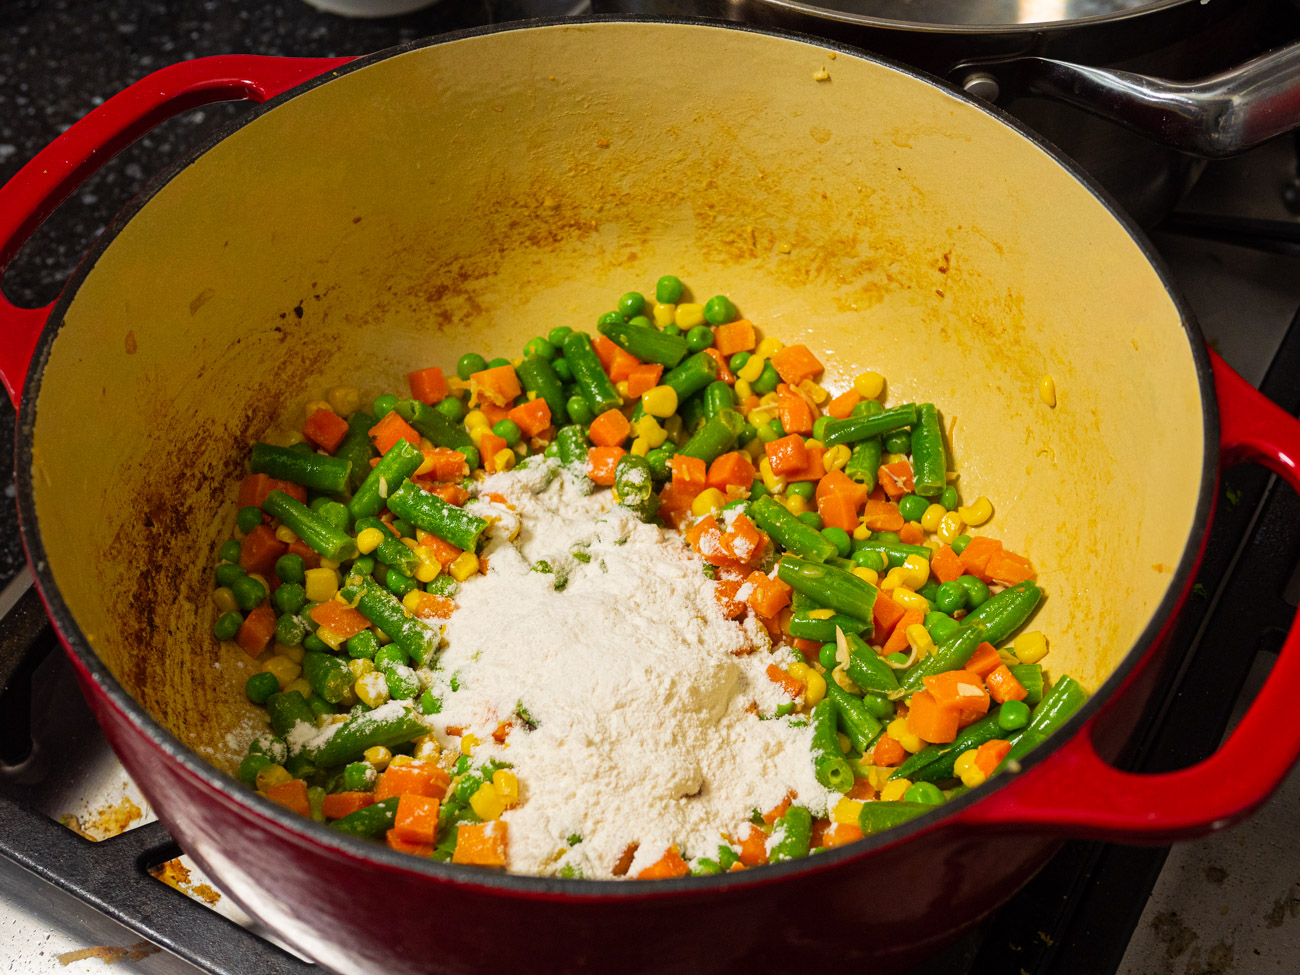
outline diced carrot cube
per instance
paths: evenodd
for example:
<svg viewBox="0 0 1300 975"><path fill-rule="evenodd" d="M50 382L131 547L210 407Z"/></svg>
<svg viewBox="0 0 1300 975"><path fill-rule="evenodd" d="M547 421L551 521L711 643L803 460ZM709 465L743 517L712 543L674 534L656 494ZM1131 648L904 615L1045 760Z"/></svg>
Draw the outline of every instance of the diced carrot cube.
<svg viewBox="0 0 1300 975"><path fill-rule="evenodd" d="M368 628L370 624L366 617L353 607L336 600L329 600L314 606L309 615L318 625L325 628L340 639L347 639Z"/></svg>
<svg viewBox="0 0 1300 975"><path fill-rule="evenodd" d="M552 414L549 406L545 399L540 397L510 409L507 413L507 418L515 422L526 436L535 437L551 425Z"/></svg>
<svg viewBox="0 0 1300 975"><path fill-rule="evenodd" d="M878 591L873 607L874 638L881 643L887 641L905 614L905 610L892 599L887 592Z"/></svg>
<svg viewBox="0 0 1300 975"><path fill-rule="evenodd" d="M993 554L986 564L985 572L990 580L1005 586L1012 586L1024 581L1036 579L1036 573L1028 559L1014 553L1003 550Z"/></svg>
<svg viewBox="0 0 1300 975"><path fill-rule="evenodd" d="M627 453L621 446L594 446L589 449L587 474L589 478L597 484L611 487L614 483L616 467L619 459Z"/></svg>
<svg viewBox="0 0 1300 975"><path fill-rule="evenodd" d="M924 541L924 533L919 523L913 522L907 522L898 529L899 540L902 544L915 545L920 546Z"/></svg>
<svg viewBox="0 0 1300 975"><path fill-rule="evenodd" d="M634 369L641 365L641 361L632 354L618 347L609 364L607 370L610 380L616 383L627 381Z"/></svg>
<svg viewBox="0 0 1300 975"><path fill-rule="evenodd" d="M952 670L924 677L923 682L938 707L958 711L973 711L981 715L987 712L990 705L990 697L979 675L966 670Z"/></svg>
<svg viewBox="0 0 1300 975"><path fill-rule="evenodd" d="M398 440L404 439L414 447L418 448L420 443L420 435L393 409L377 422L369 431L370 438L381 455L386 454Z"/></svg>
<svg viewBox="0 0 1300 975"><path fill-rule="evenodd" d="M739 855L740 862L749 867L766 864L768 860L766 844L768 834L751 823L749 827L749 831L742 843Z"/></svg>
<svg viewBox="0 0 1300 975"><path fill-rule="evenodd" d="M683 489L693 490L696 495L707 487L707 467L703 459L675 454L669 458L669 467L672 473L672 482L676 485L681 485Z"/></svg>
<svg viewBox="0 0 1300 975"><path fill-rule="evenodd" d="M689 866L681 856L676 845L672 845L658 861L640 871L637 875L637 879L670 879L685 876L689 873Z"/></svg>
<svg viewBox="0 0 1300 975"><path fill-rule="evenodd" d="M481 435L478 446L483 467L488 473L495 473L499 469L497 459L498 454L503 450L508 449L507 441L489 430Z"/></svg>
<svg viewBox="0 0 1300 975"><path fill-rule="evenodd" d="M455 601L449 598L432 593L414 590L416 605L411 611L413 616L426 621L434 619L449 619L457 607Z"/></svg>
<svg viewBox="0 0 1300 975"><path fill-rule="evenodd" d="M1002 665L1002 660L992 644L984 642L978 646L976 651L968 661L964 669L971 672L984 679L998 667Z"/></svg>
<svg viewBox="0 0 1300 975"><path fill-rule="evenodd" d="M918 691L911 696L907 720L908 729L924 741L932 743L948 743L954 741L957 735L959 714L954 710L940 707L929 691Z"/></svg>
<svg viewBox="0 0 1300 975"><path fill-rule="evenodd" d="M748 490L752 485L757 472L747 453L740 451L731 451L720 456L709 466L706 478L708 487L716 488L726 494L733 488Z"/></svg>
<svg viewBox="0 0 1300 975"><path fill-rule="evenodd" d="M736 598L738 591L742 584L739 579L719 579L714 582L714 598L722 610L724 617L728 619L737 619L745 613L745 604Z"/></svg>
<svg viewBox="0 0 1300 975"><path fill-rule="evenodd" d="M473 373L469 377L471 392L476 403L482 404L487 403L506 409L523 391L513 366L508 364Z"/></svg>
<svg viewBox="0 0 1300 975"><path fill-rule="evenodd" d="M747 319L742 318L729 323L717 326L714 330L714 346L721 355L728 357L742 351L751 351L756 347L757 341L756 334L753 324Z"/></svg>
<svg viewBox="0 0 1300 975"><path fill-rule="evenodd" d="M845 496L853 503L855 511L863 506L867 497L865 486L854 481L840 470L836 470L828 473L818 481L815 493L817 501L829 494L837 494Z"/></svg>
<svg viewBox="0 0 1300 975"><path fill-rule="evenodd" d="M440 799L407 793L400 796L396 812L393 829L399 838L411 843L432 844L435 839Z"/></svg>
<svg viewBox="0 0 1300 975"><path fill-rule="evenodd" d="M823 365L805 345L798 344L785 347L773 355L771 361L782 380L792 386L796 386L805 379L814 379L824 371Z"/></svg>
<svg viewBox="0 0 1300 975"><path fill-rule="evenodd" d="M248 533L240 544L239 564L247 573L260 575L270 581L274 574L274 566L279 557L288 552L288 545L275 537L275 532L268 525L260 524Z"/></svg>
<svg viewBox="0 0 1300 975"><path fill-rule="evenodd" d="M329 794L322 799L322 815L328 820L340 819L374 803L374 795L370 792L357 791Z"/></svg>
<svg viewBox="0 0 1300 975"><path fill-rule="evenodd" d="M486 866L502 867L505 865L508 830L508 823L498 819L486 823L476 824L461 824L458 828L457 843L452 862Z"/></svg>
<svg viewBox="0 0 1300 975"><path fill-rule="evenodd" d="M804 438L796 433L793 433L765 444L765 453L774 474L782 475L805 468L808 463L808 453Z"/></svg>
<svg viewBox="0 0 1300 975"><path fill-rule="evenodd" d="M632 369L627 378L629 397L638 398L648 391L658 385L663 372L663 366L656 363L643 363Z"/></svg>
<svg viewBox="0 0 1300 975"><path fill-rule="evenodd" d="M986 567L989 560L995 553L1002 550L1002 541L982 536L974 536L959 556L962 565L966 573L974 575L987 583Z"/></svg>
<svg viewBox="0 0 1300 975"><path fill-rule="evenodd" d="M782 385L778 391L778 408L782 426L788 434L812 434L815 416L812 409L804 398L788 386Z"/></svg>
<svg viewBox="0 0 1300 975"><path fill-rule="evenodd" d="M736 378L730 369L725 357L714 347L710 347L704 350L705 354L714 360L718 368L717 380L725 382L730 385L734 385Z"/></svg>
<svg viewBox="0 0 1300 975"><path fill-rule="evenodd" d="M836 527L851 533L858 526L859 522L855 506L849 498L841 494L829 494L817 500L817 511L822 520L825 527Z"/></svg>
<svg viewBox="0 0 1300 975"><path fill-rule="evenodd" d="M303 436L312 445L333 454L346 436L349 430L348 422L331 410L319 408L308 417L302 429Z"/></svg>
<svg viewBox="0 0 1300 975"><path fill-rule="evenodd" d="M264 793L267 798L302 816L310 816L311 812L307 792L307 782L302 779L292 779L281 784L268 787Z"/></svg>
<svg viewBox="0 0 1300 975"><path fill-rule="evenodd" d="M774 664L769 664L766 670L766 674L770 680L777 684L793 699L797 699L804 694L804 687L803 683Z"/></svg>
<svg viewBox="0 0 1300 975"><path fill-rule="evenodd" d="M859 826L854 824L834 823L823 833L823 845L828 849L836 848L863 839L864 835Z"/></svg>
<svg viewBox="0 0 1300 975"><path fill-rule="evenodd" d="M752 587L747 602L759 617L774 618L790 603L792 590L790 586L779 578L773 578L762 572L754 571L745 580Z"/></svg>
<svg viewBox="0 0 1300 975"><path fill-rule="evenodd" d="M604 447L622 446L631 432L631 424L619 409L611 408L594 419L590 425L588 432L591 443Z"/></svg>
<svg viewBox="0 0 1300 975"><path fill-rule="evenodd" d="M965 571L960 559L955 553L950 546L945 544L933 553L930 560L930 566L931 572L940 583L948 582L960 577Z"/></svg>
<svg viewBox="0 0 1300 975"><path fill-rule="evenodd" d="M379 777L374 794L376 801L407 794L438 799L444 797L451 778L447 772L431 762L416 761L401 765L390 765Z"/></svg>
<svg viewBox="0 0 1300 975"><path fill-rule="evenodd" d="M269 605L265 602L249 612L236 633L235 642L252 657L260 655L270 644L275 633L276 617Z"/></svg>
<svg viewBox="0 0 1300 975"><path fill-rule="evenodd" d="M413 398L428 405L432 405L447 397L449 390L445 377L441 369L437 367L429 367L408 373L408 382Z"/></svg>
<svg viewBox="0 0 1300 975"><path fill-rule="evenodd" d="M986 680L991 698L1000 704L1013 700L1018 701L1024 700L1028 695L1027 690L1016 678L1005 664L1001 664L989 673Z"/></svg>
<svg viewBox="0 0 1300 975"><path fill-rule="evenodd" d="M448 542L431 534L420 542L420 546L430 549L434 557L444 569L453 562L462 554L462 550Z"/></svg>
<svg viewBox="0 0 1300 975"><path fill-rule="evenodd" d="M821 447L809 447L807 450L808 460L806 465L798 470L788 471L785 475L787 482L792 483L802 481L820 481L826 474L823 459L825 448Z"/></svg>
<svg viewBox="0 0 1300 975"><path fill-rule="evenodd" d="M1012 748L1011 742L1003 739L995 739L983 743L977 748L974 765L987 775L992 775Z"/></svg>
<svg viewBox="0 0 1300 975"><path fill-rule="evenodd" d="M843 419L849 417L854 406L864 398L854 389L850 389L829 401L825 409L826 414L837 419Z"/></svg>
<svg viewBox="0 0 1300 975"><path fill-rule="evenodd" d="M913 470L909 460L900 460L889 464L882 465L878 470L878 483L891 500L896 500L902 496L913 492L914 488Z"/></svg>
<svg viewBox="0 0 1300 975"><path fill-rule="evenodd" d="M793 791L788 792L781 802L767 812L762 815L764 822L770 826L775 824L778 819L785 815L795 798L795 793Z"/></svg>
<svg viewBox="0 0 1300 975"><path fill-rule="evenodd" d="M761 557L768 541L767 535L759 530L747 516L740 514L732 520L730 528L723 536L722 541L725 549L737 563L747 566L758 561Z"/></svg>
<svg viewBox="0 0 1300 975"><path fill-rule="evenodd" d="M880 501L869 499L864 503L863 524L872 531L896 531L904 526L904 520L896 504L890 501Z"/></svg>
<svg viewBox="0 0 1300 975"><path fill-rule="evenodd" d="M621 350L619 346L606 336L599 334L592 337L593 348L604 371L608 373L615 356Z"/></svg>
<svg viewBox="0 0 1300 975"><path fill-rule="evenodd" d="M907 754L900 742L886 734L881 736L874 747L872 755L872 760L875 765L885 767L895 766L901 763Z"/></svg>
<svg viewBox="0 0 1300 975"><path fill-rule="evenodd" d="M910 648L906 635L907 628L913 625L923 623L924 615L920 610L908 609L897 623L888 639L884 645L883 652L884 656L896 652L908 652Z"/></svg>
<svg viewBox="0 0 1300 975"><path fill-rule="evenodd" d="M434 848L433 844L421 843L413 843L402 838L395 829L391 829L386 832L385 836L388 847L398 852L417 856L428 857L432 855Z"/></svg>

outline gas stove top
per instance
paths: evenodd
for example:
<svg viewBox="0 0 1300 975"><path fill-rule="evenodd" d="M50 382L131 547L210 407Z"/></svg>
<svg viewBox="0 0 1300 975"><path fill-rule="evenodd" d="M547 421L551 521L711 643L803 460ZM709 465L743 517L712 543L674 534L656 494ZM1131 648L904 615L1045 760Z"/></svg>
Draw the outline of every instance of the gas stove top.
<svg viewBox="0 0 1300 975"><path fill-rule="evenodd" d="M84 705L16 557L17 527L11 510L0 522L0 585L14 577L0 597L0 963L20 973L98 971L107 962L124 973L294 973L317 968L268 941L183 858L116 762ZM914 975L1226 973L1300 971L1300 953L1293 932L1300 906L1300 850L1293 841L1300 816L1300 775L1293 775L1269 804L1246 825L1170 850L1071 841L1021 893L974 934L915 971ZM1184 766L1212 751L1266 672L1296 607L1300 502L1260 469L1230 470L1198 584L1175 637L1185 661L1127 759L1131 770L1157 771ZM1237 370L1292 414L1300 410L1300 224L1286 206L1283 192L1297 177L1297 144L1284 138L1235 160L1212 164L1178 212L1151 235L1209 340ZM246 24L282 23L293 39L233 35L199 38L182 50L160 35L109 47L105 58L126 76L102 88L89 81L82 92L115 90L132 77L181 56L237 49L316 55L351 53L463 24L457 17L520 16L525 4L467 4L457 11L355 25L286 3L242 17ZM15 299L49 301L88 237L148 176L238 110L222 108L192 114L138 144L80 192L17 262L8 280ZM35 123L0 132L0 181L48 141L57 129ZM12 78L0 78L0 110L15 89ZM151 5L159 32L169 23L162 5ZM42 246L61 258L43 261Z"/></svg>

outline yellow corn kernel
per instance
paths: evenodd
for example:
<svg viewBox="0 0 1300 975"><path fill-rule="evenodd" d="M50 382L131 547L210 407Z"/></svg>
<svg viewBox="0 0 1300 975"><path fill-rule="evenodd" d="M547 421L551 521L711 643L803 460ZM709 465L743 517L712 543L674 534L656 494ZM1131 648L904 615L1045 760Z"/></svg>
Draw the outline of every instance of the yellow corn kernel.
<svg viewBox="0 0 1300 975"><path fill-rule="evenodd" d="M786 489L786 480L783 474L779 476L774 473L768 459L765 455L759 462L760 478L770 494L775 495L781 494Z"/></svg>
<svg viewBox="0 0 1300 975"><path fill-rule="evenodd" d="M301 666L296 662L282 654L278 654L268 659L261 667L262 672L270 673L275 676L282 690L290 683L301 675Z"/></svg>
<svg viewBox="0 0 1300 975"><path fill-rule="evenodd" d="M809 618L819 620L825 620L833 618L835 614L834 610L825 608L820 608L812 610L808 613Z"/></svg>
<svg viewBox="0 0 1300 975"><path fill-rule="evenodd" d="M758 380L763 371L766 359L757 355L752 355L741 368L737 373L737 378L745 381L750 384Z"/></svg>
<svg viewBox="0 0 1300 975"><path fill-rule="evenodd" d="M1049 373L1042 377L1039 384L1038 391L1040 399L1050 408L1054 408L1057 402L1055 382L1053 378Z"/></svg>
<svg viewBox="0 0 1300 975"><path fill-rule="evenodd" d="M420 761L435 762L440 759L442 750L441 745L433 735L426 735L415 740L415 746L413 750L413 757Z"/></svg>
<svg viewBox="0 0 1300 975"><path fill-rule="evenodd" d="M405 545L414 552L418 549L419 543L416 539L405 536L399 538L400 542Z"/></svg>
<svg viewBox="0 0 1300 975"><path fill-rule="evenodd" d="M290 430L273 438L268 438L269 441L281 446L290 447L303 442L305 439L299 430Z"/></svg>
<svg viewBox="0 0 1300 975"><path fill-rule="evenodd" d="M310 696L313 690L310 684L304 678L300 677L286 685L283 689L285 693L296 691L301 694L304 698Z"/></svg>
<svg viewBox="0 0 1300 975"><path fill-rule="evenodd" d="M472 410L466 414L464 421L467 430L471 431L475 428L486 428L490 429L491 424L486 415L481 410Z"/></svg>
<svg viewBox="0 0 1300 975"><path fill-rule="evenodd" d="M255 782L257 790L263 792L272 787L291 781L292 775L280 764L271 764L264 767L257 772Z"/></svg>
<svg viewBox="0 0 1300 975"><path fill-rule="evenodd" d="M212 596L212 600L219 612L223 613L235 611L239 608L232 590L228 587L223 586L214 590Z"/></svg>
<svg viewBox="0 0 1300 975"><path fill-rule="evenodd" d="M852 537L856 540L868 540L873 536L871 531L865 524L861 523L853 530Z"/></svg>
<svg viewBox="0 0 1300 975"><path fill-rule="evenodd" d="M828 391L818 384L809 379L804 379L798 384L797 388L811 399L816 404L820 406L828 401L830 397Z"/></svg>
<svg viewBox="0 0 1300 975"><path fill-rule="evenodd" d="M352 658L347 661L347 665L355 681L359 679L367 674L375 671L375 666L372 660L368 658Z"/></svg>
<svg viewBox="0 0 1300 975"><path fill-rule="evenodd" d="M972 748L964 751L954 760L954 774L959 778L968 770L974 767L978 749Z"/></svg>
<svg viewBox="0 0 1300 975"><path fill-rule="evenodd" d="M660 447L668 435L654 416L646 415L637 420L633 425L637 437L645 439L651 448Z"/></svg>
<svg viewBox="0 0 1300 975"><path fill-rule="evenodd" d="M517 458L517 456L513 450L507 447L502 449L495 454L493 458L496 471L499 472L508 471L514 468Z"/></svg>
<svg viewBox="0 0 1300 975"><path fill-rule="evenodd" d="M491 427L480 425L467 428L471 440L475 447L479 447L481 439L490 431Z"/></svg>
<svg viewBox="0 0 1300 975"><path fill-rule="evenodd" d="M726 502L726 498L721 491L716 488L707 488L694 498L692 502L692 513L697 517L703 517L721 508Z"/></svg>
<svg viewBox="0 0 1300 975"><path fill-rule="evenodd" d="M625 380L616 383L615 386L617 391L625 400L630 397L630 388L627 381Z"/></svg>
<svg viewBox="0 0 1300 975"><path fill-rule="evenodd" d="M940 504L934 503L929 505L923 514L920 520L920 525L925 532L932 533L936 532L943 517L947 514L947 510Z"/></svg>
<svg viewBox="0 0 1300 975"><path fill-rule="evenodd" d="M880 583L879 588L884 591L891 591L906 585L905 575L902 567L895 567L888 570L885 577Z"/></svg>
<svg viewBox="0 0 1300 975"><path fill-rule="evenodd" d="M985 772L972 762L971 765L958 775L962 783L969 788L974 788L982 784L987 780L987 776Z"/></svg>
<svg viewBox="0 0 1300 975"><path fill-rule="evenodd" d="M806 449L811 450L815 448L820 449L824 449L825 445L822 441L815 438L810 437L805 439L805 445Z"/></svg>
<svg viewBox="0 0 1300 975"><path fill-rule="evenodd" d="M421 561L417 566L414 573L414 577L419 583L426 584L435 580L441 571L440 564L435 560L429 560L427 561Z"/></svg>
<svg viewBox="0 0 1300 975"><path fill-rule="evenodd" d="M896 718L887 725L886 733L892 738L899 742L906 751L913 754L925 747L925 743L910 730L905 718Z"/></svg>
<svg viewBox="0 0 1300 975"><path fill-rule="evenodd" d="M750 382L738 378L733 389L738 404L743 404L746 399L753 394L753 391Z"/></svg>
<svg viewBox="0 0 1300 975"><path fill-rule="evenodd" d="M326 398L334 412L342 416L346 416L359 408L361 403L360 393L355 386L338 386L328 391Z"/></svg>
<svg viewBox="0 0 1300 975"><path fill-rule="evenodd" d="M320 567L332 570L337 570L340 566L340 562L328 559L322 556L320 559Z"/></svg>
<svg viewBox="0 0 1300 975"><path fill-rule="evenodd" d="M460 752L465 755L470 755L473 749L479 745L481 741L476 735L467 732L460 737Z"/></svg>
<svg viewBox="0 0 1300 975"><path fill-rule="evenodd" d="M470 798L470 805L477 816L484 821L496 820L505 811L505 806L492 783L484 782Z"/></svg>
<svg viewBox="0 0 1300 975"><path fill-rule="evenodd" d="M789 495L781 499L784 505L790 513L797 516L804 513L810 509L807 500L798 495Z"/></svg>
<svg viewBox="0 0 1300 975"><path fill-rule="evenodd" d="M673 303L668 303L654 302L652 309L652 319L657 327L661 329L667 326L675 323L675 315L676 305Z"/></svg>
<svg viewBox="0 0 1300 975"><path fill-rule="evenodd" d="M930 573L929 561L918 555L908 555L902 567L904 571L905 585L912 590L919 590L928 582Z"/></svg>
<svg viewBox="0 0 1300 975"><path fill-rule="evenodd" d="M463 582L479 571L479 560L473 552L465 551L452 562L447 570L457 582Z"/></svg>
<svg viewBox="0 0 1300 975"><path fill-rule="evenodd" d="M378 528L368 527L358 533L355 540L358 550L362 555L366 555L374 551L384 539L384 532Z"/></svg>
<svg viewBox="0 0 1300 975"><path fill-rule="evenodd" d="M675 389L671 386L659 385L642 394L641 402L644 412L652 417L665 418L671 417L675 414L678 407L678 397Z"/></svg>
<svg viewBox="0 0 1300 975"><path fill-rule="evenodd" d="M779 407L770 405L760 405L748 411L747 420L756 427L761 427L779 416ZM738 384L744 380L737 380Z"/></svg>
<svg viewBox="0 0 1300 975"><path fill-rule="evenodd" d="M879 582L879 576L876 570L863 566L859 566L852 569L852 574L872 585L877 585Z"/></svg>
<svg viewBox="0 0 1300 975"><path fill-rule="evenodd" d="M309 418L317 411L322 409L330 412L334 412L333 408L327 400L314 400L306 403L304 409L304 415Z"/></svg>
<svg viewBox="0 0 1300 975"><path fill-rule="evenodd" d="M278 655L284 656L296 663L301 664L305 655L305 648L300 644L293 647L284 646L278 643L274 645Z"/></svg>
<svg viewBox="0 0 1300 975"><path fill-rule="evenodd" d="M807 707L813 707L825 697L827 689L826 680L822 675L812 668L809 668L805 680L805 703Z"/></svg>
<svg viewBox="0 0 1300 975"><path fill-rule="evenodd" d="M359 700L368 707L373 709L387 702L390 696L386 679L380 671L373 671L366 674L354 682L353 689Z"/></svg>
<svg viewBox="0 0 1300 975"><path fill-rule="evenodd" d="M904 778L900 779L893 779L886 783L879 796L881 801L895 801L902 800L908 789L912 784L910 780Z"/></svg>
<svg viewBox="0 0 1300 975"><path fill-rule="evenodd" d="M705 323L703 305L698 303L680 303L675 306L674 313L674 322L682 331Z"/></svg>
<svg viewBox="0 0 1300 975"><path fill-rule="evenodd" d="M390 768L414 764L415 760L412 756L408 756L403 754L397 754L392 757L389 764Z"/></svg>
<svg viewBox="0 0 1300 975"><path fill-rule="evenodd" d="M1012 648L1015 655L1021 664L1035 664L1042 660L1048 651L1048 643L1045 634L1040 631L1031 631L1020 634L1014 641Z"/></svg>
<svg viewBox="0 0 1300 975"><path fill-rule="evenodd" d="M847 445L839 444L827 449L823 456L823 462L826 472L841 470L844 468L851 456L851 450Z"/></svg>
<svg viewBox="0 0 1300 975"><path fill-rule="evenodd" d="M776 392L765 394L759 399L762 406L775 408L773 413L774 417L778 413L780 404L780 398Z"/></svg>
<svg viewBox="0 0 1300 975"><path fill-rule="evenodd" d="M389 748L381 745L377 745L365 750L362 756L364 760L378 771L382 771L386 769L391 761L393 756Z"/></svg>
<svg viewBox="0 0 1300 975"><path fill-rule="evenodd" d="M883 392L885 380L882 374L872 371L867 371L858 375L853 382L853 388L866 399L878 399Z"/></svg>
<svg viewBox="0 0 1300 975"><path fill-rule="evenodd" d="M856 825L863 806L862 801L841 797L831 811L830 817L832 822L851 825Z"/></svg>
<svg viewBox="0 0 1300 975"><path fill-rule="evenodd" d="M635 437L629 451L635 456L645 457L651 449L649 441L644 437Z"/></svg>
<svg viewBox="0 0 1300 975"><path fill-rule="evenodd" d="M680 415L675 413L663 419L663 426L669 438L676 444L680 445L684 443L687 439L684 429L684 424Z"/></svg>
<svg viewBox="0 0 1300 975"><path fill-rule="evenodd" d="M324 602L334 598L338 591L339 583L337 572L333 569L321 567L306 570L304 574L304 587L307 600L313 602Z"/></svg>
<svg viewBox="0 0 1300 975"><path fill-rule="evenodd" d="M964 524L971 527L977 527L987 522L993 514L993 508L989 499L981 494L971 505L958 507L957 512Z"/></svg>
<svg viewBox="0 0 1300 975"><path fill-rule="evenodd" d="M905 609L911 609L926 613L932 608L926 599L904 584L894 589L891 593L891 597L897 604Z"/></svg>
<svg viewBox="0 0 1300 975"><path fill-rule="evenodd" d="M808 673L810 672L809 666L800 660L790 664L786 669L788 674L798 680L802 683L806 683Z"/></svg>
<svg viewBox="0 0 1300 975"><path fill-rule="evenodd" d="M841 753L846 754L851 750L852 746L851 742L847 735L841 732L837 732L837 741Z"/></svg>
<svg viewBox="0 0 1300 975"><path fill-rule="evenodd" d="M754 357L766 360L770 358L784 348L784 344L779 340L774 337L765 337L758 344L754 352Z"/></svg>
<svg viewBox="0 0 1300 975"><path fill-rule="evenodd" d="M278 541L291 545L297 540L297 536L291 529L284 525L279 525L275 531L275 537Z"/></svg>
<svg viewBox="0 0 1300 975"><path fill-rule="evenodd" d="M421 601L420 596L420 591L416 589L407 593L402 599L402 604L407 611L413 613L419 606Z"/></svg>
<svg viewBox="0 0 1300 975"><path fill-rule="evenodd" d="M917 623L907 627L905 634L909 644L919 655L928 655L933 653L935 649L934 641L922 623Z"/></svg>
<svg viewBox="0 0 1300 975"><path fill-rule="evenodd" d="M492 784L504 806L508 808L516 804L519 798L519 784L515 773L507 769L498 769L493 772L492 779Z"/></svg>
<svg viewBox="0 0 1300 975"><path fill-rule="evenodd" d="M936 533L939 540L945 544L950 544L964 531L964 524L960 515L956 512L950 511L942 517Z"/></svg>
<svg viewBox="0 0 1300 975"><path fill-rule="evenodd" d="M865 766L868 780L877 793L881 792L890 779L895 769L895 767Z"/></svg>

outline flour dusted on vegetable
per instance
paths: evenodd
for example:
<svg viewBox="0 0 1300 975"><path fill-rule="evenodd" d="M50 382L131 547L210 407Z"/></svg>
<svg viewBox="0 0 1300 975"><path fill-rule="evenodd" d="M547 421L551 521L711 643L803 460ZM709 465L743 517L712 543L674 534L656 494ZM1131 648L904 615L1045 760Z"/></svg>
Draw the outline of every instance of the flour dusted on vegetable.
<svg viewBox="0 0 1300 975"><path fill-rule="evenodd" d="M503 815L510 827L509 868L515 871L609 877L628 846L640 844L628 874L634 875L675 842L685 851L712 854L721 833L733 834L755 808L770 810L793 790L803 804L822 813L831 794L817 782L810 762L811 730L795 722L766 720L787 697L763 672L773 659L768 634L756 620L736 623L723 618L702 565L677 534L643 522L552 462L538 459L523 470L487 477L469 509L494 521L484 553L490 569L462 585L435 672L424 674L444 703L434 722L442 734L450 727L480 738L474 761L494 756L511 764L521 784L521 802ZM491 735L503 721L514 721L505 744L495 744Z"/></svg>

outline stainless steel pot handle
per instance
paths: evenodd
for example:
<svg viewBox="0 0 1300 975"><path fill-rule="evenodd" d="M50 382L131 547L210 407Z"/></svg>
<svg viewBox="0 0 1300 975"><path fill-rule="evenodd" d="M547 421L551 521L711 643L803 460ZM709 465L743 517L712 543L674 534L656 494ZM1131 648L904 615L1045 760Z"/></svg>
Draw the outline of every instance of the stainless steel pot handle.
<svg viewBox="0 0 1300 975"><path fill-rule="evenodd" d="M1263 55L1227 71L1192 82L1175 82L1123 71L1091 67L1053 59L1034 57L1017 58L1005 64L1017 73L1024 91L1064 101L1185 152L1209 158L1222 158L1250 148L1300 126L1300 42ZM963 82L968 91L980 94L980 77L968 69Z"/></svg>

